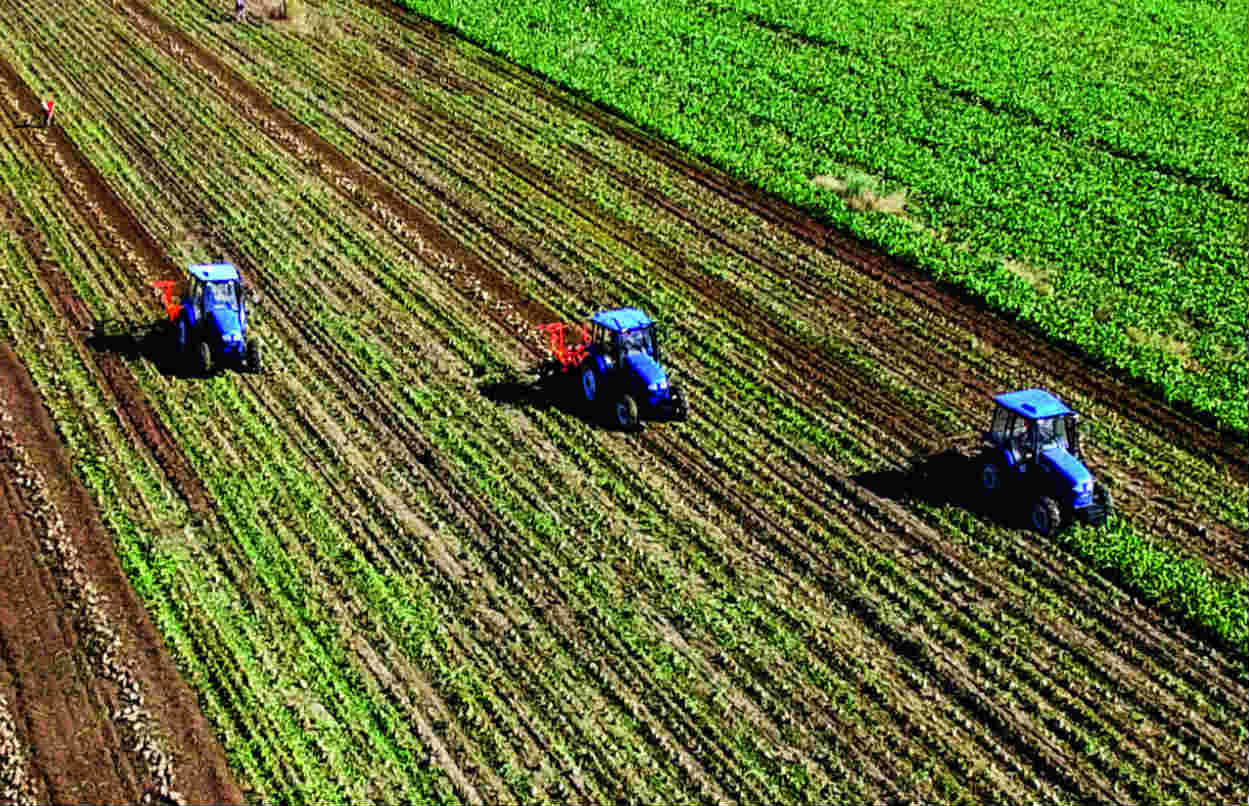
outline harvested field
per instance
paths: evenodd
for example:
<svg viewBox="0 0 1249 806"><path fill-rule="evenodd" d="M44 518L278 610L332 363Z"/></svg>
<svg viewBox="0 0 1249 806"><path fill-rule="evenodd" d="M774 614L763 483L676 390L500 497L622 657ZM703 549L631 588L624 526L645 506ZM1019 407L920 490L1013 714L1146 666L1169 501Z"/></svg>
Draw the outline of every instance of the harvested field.
<svg viewBox="0 0 1249 806"><path fill-rule="evenodd" d="M34 378L23 420L48 411L75 471L43 470L89 491L103 528L75 540L98 551L110 545L156 628L139 646L166 644L203 716L160 710L155 725L196 725L195 742L219 742L229 765L174 766L174 786L187 800L573 802L1238 802L1244 799L1249 680L1242 611L1221 622L1065 541L1047 541L979 511L949 450L986 422L993 393L1046 386L1084 413L1091 468L1114 491L1120 514L1094 535L1133 535L1197 563L1214 586L1241 586L1249 572L1244 445L920 275L433 25L381 4L300 1L297 23L223 24L223 9L193 0L87 0L70 11L49 0L0 0L0 194L9 226L0 244L0 333ZM603 428L525 383L544 351L535 325L636 303L661 320L666 361L691 395L691 420L627 434ZM153 280L176 278L186 263L232 260L256 292L252 324L266 344L267 372L197 377L170 367ZM32 735L25 669L0 671L0 743L8 711L35 800L75 772ZM101 721L93 747L118 773L100 797L134 798L150 776ZM6 480L0 516L15 524L29 564L41 557L20 487ZM75 606L44 571L27 595L51 597L47 633L63 643ZM148 696L189 708L182 684L154 671ZM58 127L22 128L54 90ZM33 640L0 622L6 659ZM117 699L102 682L72 695L98 705ZM175 761L192 740L161 732ZM23 377L9 359L3 383Z"/></svg>

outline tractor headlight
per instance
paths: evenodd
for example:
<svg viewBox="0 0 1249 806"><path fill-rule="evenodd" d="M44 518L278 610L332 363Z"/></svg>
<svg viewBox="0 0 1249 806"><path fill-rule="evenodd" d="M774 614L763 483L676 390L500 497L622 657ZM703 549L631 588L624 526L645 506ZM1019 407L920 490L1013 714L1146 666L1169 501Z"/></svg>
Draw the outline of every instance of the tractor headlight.
<svg viewBox="0 0 1249 806"><path fill-rule="evenodd" d="M649 391L655 392L667 389L668 385L665 379L661 381L652 382L648 387Z"/></svg>

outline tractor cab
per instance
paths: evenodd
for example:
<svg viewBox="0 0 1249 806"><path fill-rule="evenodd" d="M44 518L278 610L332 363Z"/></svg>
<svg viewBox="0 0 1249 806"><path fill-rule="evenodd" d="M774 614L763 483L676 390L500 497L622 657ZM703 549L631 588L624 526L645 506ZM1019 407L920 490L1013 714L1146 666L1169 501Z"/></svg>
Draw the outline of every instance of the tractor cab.
<svg viewBox="0 0 1249 806"><path fill-rule="evenodd" d="M1102 522L1110 510L1109 493L1103 486L1095 484L1092 474L1082 461L1078 427L1079 415L1050 393L1038 388L999 395L994 398L997 405L990 428L985 434L980 469L980 481L984 495L997 498L1005 488L1022 495L1031 506L1032 525L1040 534L1051 535L1064 523L1076 518L1094 523Z"/></svg>
<svg viewBox="0 0 1249 806"><path fill-rule="evenodd" d="M627 307L595 313L588 326L581 327L582 343L570 344L566 341L570 327L561 323L542 325L540 329L550 337L555 367L564 372L574 372L579 374L585 403L593 408L607 403L620 427L636 427L640 419L685 420L688 415L688 407L680 389L671 385L666 371L660 362L660 348L656 325L642 310Z"/></svg>
<svg viewBox="0 0 1249 806"><path fill-rule="evenodd" d="M236 363L258 372L260 368L260 351L258 341L247 337L247 323L248 307L242 279L236 267L227 263L199 264L189 266L180 304L173 302L173 282L165 282L154 284L164 292L166 309L174 328L176 344L179 354L197 361L201 372L208 375L216 365L223 362Z"/></svg>
<svg viewBox="0 0 1249 806"><path fill-rule="evenodd" d="M654 323L639 310L626 308L596 314L592 317L590 327L591 340L590 353L602 358L604 367L613 371L619 367L627 367L628 371L646 379L648 385L653 382L663 382L666 388L666 376L659 362Z"/></svg>

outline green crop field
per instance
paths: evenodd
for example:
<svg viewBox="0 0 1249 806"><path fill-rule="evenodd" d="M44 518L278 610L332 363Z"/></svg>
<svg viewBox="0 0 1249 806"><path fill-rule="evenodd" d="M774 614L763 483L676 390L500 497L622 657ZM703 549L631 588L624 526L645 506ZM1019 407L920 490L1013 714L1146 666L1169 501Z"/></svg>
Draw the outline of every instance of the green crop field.
<svg viewBox="0 0 1249 806"><path fill-rule="evenodd" d="M23 361L140 597L251 803L870 803L1231 803L1244 801L1249 688L1249 468L1245 453L1245 12L1206 4L1159 4L1150 12L1086 6L856 6L426 3L417 15L380 0L291 0L292 20L271 20L256 1L244 25L209 0L0 0L0 198L0 337ZM1081 412L1087 464L1116 498L1115 515L1044 539L984 505L960 446L987 424L994 393L1045 386ZM529 382L547 352L536 325L624 304L642 306L662 325L665 362L690 395L691 419L621 432ZM202 376L171 365L155 281L176 279L187 263L231 260L249 282L267 371ZM26 765L49 764L9 667L0 667L0 783L66 801ZM165 725L139 746L108 746L127 780L177 788L190 777ZM33 476L40 456L3 425L0 472ZM49 95L57 97L56 127L25 126Z"/></svg>
<svg viewBox="0 0 1249 806"><path fill-rule="evenodd" d="M1186 402L1243 434L1248 423L1246 248L1249 243L1248 3L1184 2L927 3L898 0L673 2L558 0L403 0L408 7L448 24L517 61L623 113L683 147L915 263L1122 372L1154 383L1168 399Z"/></svg>

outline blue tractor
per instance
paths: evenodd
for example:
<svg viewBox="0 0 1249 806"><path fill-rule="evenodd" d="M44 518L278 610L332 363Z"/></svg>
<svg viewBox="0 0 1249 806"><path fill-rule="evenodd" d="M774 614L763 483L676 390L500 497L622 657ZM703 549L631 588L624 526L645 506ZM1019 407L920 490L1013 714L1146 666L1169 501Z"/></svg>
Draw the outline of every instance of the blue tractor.
<svg viewBox="0 0 1249 806"><path fill-rule="evenodd" d="M688 416L688 406L681 389L671 384L660 360L659 342L654 322L639 309L626 307L593 314L589 326L580 326L581 342L570 345L566 343L566 333L571 327L562 323L543 324L540 329L548 335L555 360L549 364L556 371L576 374L580 379L580 390L586 404L592 409L609 411L615 423L622 428L635 428L641 419L685 420Z"/></svg>
<svg viewBox="0 0 1249 806"><path fill-rule="evenodd" d="M985 432L978 470L981 490L990 503L1009 504L1016 512L1020 506L1028 507L1032 529L1044 536L1050 536L1075 519L1094 524L1102 522L1112 510L1111 497L1105 486L1095 482L1092 474L1083 462L1078 430L1079 416L1053 395L1041 389L1029 389L995 396L997 406L989 431Z"/></svg>
<svg viewBox="0 0 1249 806"><path fill-rule="evenodd" d="M245 288L237 268L229 263L189 265L185 293L179 302L174 301L175 282L167 281L153 283L164 295L164 304L173 329L175 344L180 360L193 363L203 375L209 375L218 366L229 363L258 373L262 368L260 343L247 335L247 321L248 307Z"/></svg>

